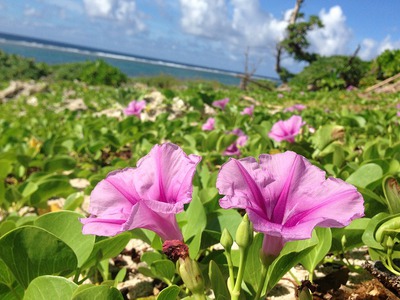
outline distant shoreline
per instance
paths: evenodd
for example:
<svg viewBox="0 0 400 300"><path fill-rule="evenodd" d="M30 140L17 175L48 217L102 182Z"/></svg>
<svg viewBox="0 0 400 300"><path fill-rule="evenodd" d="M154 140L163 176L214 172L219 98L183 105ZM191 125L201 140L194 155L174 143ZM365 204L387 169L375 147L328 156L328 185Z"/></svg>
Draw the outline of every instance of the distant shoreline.
<svg viewBox="0 0 400 300"><path fill-rule="evenodd" d="M209 68L196 65L186 64L164 60L157 59L146 57L111 51L65 43L34 38L23 36L4 33L0 32L0 43L5 43L28 47L43 48L52 50L79 54L82 55L94 56L102 58L107 58L125 61L129 61L155 65L160 66L165 66L173 68L191 70L201 72L220 74L240 78L238 77L244 73L219 69ZM279 79L266 76L254 75L252 78L264 80L279 81Z"/></svg>

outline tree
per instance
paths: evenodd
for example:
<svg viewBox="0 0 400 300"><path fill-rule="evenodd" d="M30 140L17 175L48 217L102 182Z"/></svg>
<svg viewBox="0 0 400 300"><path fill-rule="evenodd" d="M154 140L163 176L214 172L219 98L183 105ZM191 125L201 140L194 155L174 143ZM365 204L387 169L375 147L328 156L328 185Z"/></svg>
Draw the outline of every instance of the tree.
<svg viewBox="0 0 400 300"><path fill-rule="evenodd" d="M247 89L248 84L251 80L252 82L251 77L253 76L257 69L257 66L261 63L261 59L260 61L258 61L257 65L253 65L252 69L253 70L249 71L249 50L248 46L245 52L245 68L244 73L239 77L241 78L240 85L240 89L244 90L248 90Z"/></svg>
<svg viewBox="0 0 400 300"><path fill-rule="evenodd" d="M303 21L297 22L298 20L303 18L304 14L300 12L301 6L305 0L296 0L295 6L291 15L286 31L286 37L277 44L276 62L275 69L283 82L286 82L294 75L285 68L281 66L281 59L284 52L286 52L298 61L305 61L309 63L315 61L319 56L315 53L311 53L306 51L310 44L307 39L307 33L311 30L324 27L318 16L310 16L308 21Z"/></svg>

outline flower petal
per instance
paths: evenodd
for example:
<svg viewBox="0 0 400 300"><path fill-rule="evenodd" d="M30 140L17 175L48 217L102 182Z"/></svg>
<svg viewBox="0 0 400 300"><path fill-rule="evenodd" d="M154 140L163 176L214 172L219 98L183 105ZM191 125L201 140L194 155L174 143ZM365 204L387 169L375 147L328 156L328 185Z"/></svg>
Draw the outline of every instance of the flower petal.
<svg viewBox="0 0 400 300"><path fill-rule="evenodd" d="M191 201L192 195L192 181L197 165L201 161L201 156L191 155L186 155L184 151L176 145L169 143L161 145L157 145L153 147L149 154L142 158L138 163L133 175L135 188L140 196L147 206L157 212L164 213L177 213L182 211L185 204Z"/></svg>
<svg viewBox="0 0 400 300"><path fill-rule="evenodd" d="M99 182L93 190L90 196L90 200L89 211L92 215L96 215L100 217L106 216L110 214L114 215L117 210L123 215L129 215L131 208L140 198L135 189L134 190L133 177L134 168L129 168L107 174L107 178Z"/></svg>
<svg viewBox="0 0 400 300"><path fill-rule="evenodd" d="M255 222L249 213L249 218L253 221L255 230L270 234L280 232L286 241L291 240L303 239L311 237L312 231L315 226L328 227L340 227L348 225L352 220L363 216L364 209L362 196L353 186L339 179L330 178L325 180L325 172L313 165L306 158L289 151L281 154L260 156L260 161L264 168L268 168L275 180L268 187L271 195L273 210L272 219L259 219ZM272 224L280 224L281 228Z"/></svg>
<svg viewBox="0 0 400 300"><path fill-rule="evenodd" d="M269 192L265 188L272 180L268 173L263 171L256 160L251 157L238 160L232 158L222 166L219 172L216 185L219 191L219 193L225 195L219 202L221 207L226 208L250 208L265 217L268 209L265 199L270 197L265 193Z"/></svg>
<svg viewBox="0 0 400 300"><path fill-rule="evenodd" d="M272 127L268 135L271 138L278 142L285 140L292 143L295 141L295 136L297 136L300 132L301 127L305 124L302 120L301 116L293 115L292 117L287 120L283 121L281 120L275 123Z"/></svg>
<svg viewBox="0 0 400 300"><path fill-rule="evenodd" d="M301 201L305 204L300 207L303 209L297 209L295 213L287 220L284 226L290 234L293 234L293 229L297 229L298 225L301 224L302 230L309 232L311 237L312 228L316 226L325 227L343 227L349 225L351 221L364 216L364 209L362 196L355 187L339 179L332 178L328 178L319 189L316 190L313 199L305 198Z"/></svg>
<svg viewBox="0 0 400 300"><path fill-rule="evenodd" d="M153 231L160 236L163 241L170 240L178 240L182 241L183 239L180 229L177 223L175 214L173 213L170 214L158 213L154 211L143 203L139 203L133 207L130 217L127 221L123 226L123 231L130 230L136 228L144 228Z"/></svg>
<svg viewBox="0 0 400 300"><path fill-rule="evenodd" d="M115 219L105 219L94 217L87 218L83 218L79 220L83 224L82 233L85 234L92 234L100 236L113 236L122 232L123 223L125 223L125 220Z"/></svg>
<svg viewBox="0 0 400 300"><path fill-rule="evenodd" d="M223 111L225 108L225 107L230 100L229 98L223 98L225 99L218 100L213 102L212 104L214 107L218 107L222 109Z"/></svg>

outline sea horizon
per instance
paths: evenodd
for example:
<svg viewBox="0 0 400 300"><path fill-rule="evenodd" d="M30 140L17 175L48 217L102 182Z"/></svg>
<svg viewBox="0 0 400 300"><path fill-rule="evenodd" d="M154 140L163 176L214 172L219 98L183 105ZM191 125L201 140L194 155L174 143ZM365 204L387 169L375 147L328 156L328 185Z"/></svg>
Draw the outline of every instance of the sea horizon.
<svg viewBox="0 0 400 300"><path fill-rule="evenodd" d="M240 83L240 76L244 73L215 68L210 68L202 66L159 59L106 50L42 39L0 32L0 50L10 53L32 58L36 61L51 64L59 64L71 62L77 62L86 60L103 59L118 68L127 75L131 77L157 75L157 69L159 69L158 74L168 74L180 78L195 78L216 80L226 84L235 85ZM279 79L266 76L254 75L253 78L275 81L279 81ZM132 68L129 68L117 62L129 62L134 65L140 71L136 72ZM54 51L58 52L59 55L55 58ZM48 52L46 56L46 51L53 51L53 54Z"/></svg>

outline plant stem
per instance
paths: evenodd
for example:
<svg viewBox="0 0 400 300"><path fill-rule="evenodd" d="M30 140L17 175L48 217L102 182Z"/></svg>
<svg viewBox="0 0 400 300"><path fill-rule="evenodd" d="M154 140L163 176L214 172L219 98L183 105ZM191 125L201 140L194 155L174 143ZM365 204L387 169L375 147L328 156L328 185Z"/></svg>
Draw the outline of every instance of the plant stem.
<svg viewBox="0 0 400 300"><path fill-rule="evenodd" d="M298 279L292 271L293 270L289 270L289 273L296 283L298 285L300 285L300 281ZM310 272L309 275L309 279L312 283L313 282L312 278L313 279L314 272Z"/></svg>
<svg viewBox="0 0 400 300"><path fill-rule="evenodd" d="M192 294L194 300L206 300L206 296L203 294Z"/></svg>
<svg viewBox="0 0 400 300"><path fill-rule="evenodd" d="M242 282L245 269L248 250L247 248L243 248L239 247L240 253L240 259L238 272L235 284L232 292L231 293L231 300L238 300L240 295L241 289L241 284Z"/></svg>
<svg viewBox="0 0 400 300"><path fill-rule="evenodd" d="M75 272L75 273L73 281L74 283L78 284L80 273L80 268L77 268Z"/></svg>
<svg viewBox="0 0 400 300"><path fill-rule="evenodd" d="M232 292L232 290L234 286L235 283L234 278L234 269L232 261L231 254L230 252L225 250L224 254L225 254L227 260L229 273L228 284L227 283L229 292Z"/></svg>
<svg viewBox="0 0 400 300"><path fill-rule="evenodd" d="M263 263L262 267L262 271L259 283L258 289L256 295L254 299L256 300L260 299L261 295L262 292L266 281L266 278L268 269Z"/></svg>
<svg viewBox="0 0 400 300"><path fill-rule="evenodd" d="M388 266L391 268L388 268L391 272L398 276L400 276L400 273L397 271L399 271L397 267L393 264L392 263L392 256L390 255L388 255Z"/></svg>

